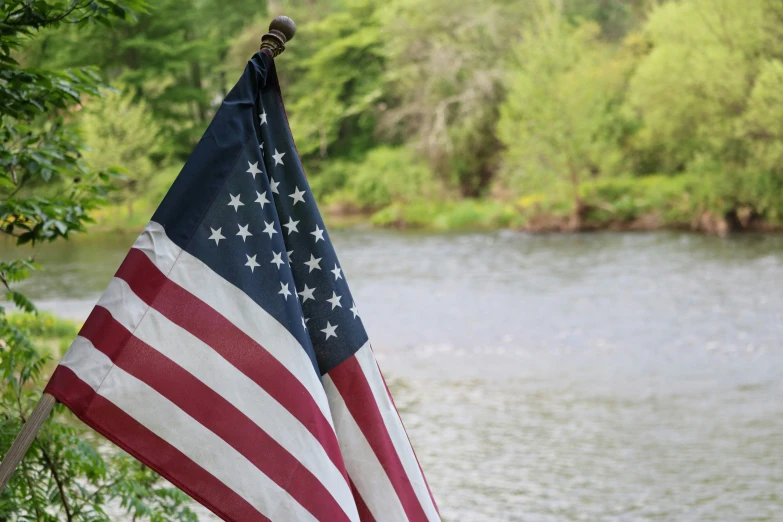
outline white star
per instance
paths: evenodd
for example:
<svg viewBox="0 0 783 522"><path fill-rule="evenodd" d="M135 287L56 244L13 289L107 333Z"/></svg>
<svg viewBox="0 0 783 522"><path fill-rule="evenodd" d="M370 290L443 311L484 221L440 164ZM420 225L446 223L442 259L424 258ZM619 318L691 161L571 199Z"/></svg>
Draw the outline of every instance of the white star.
<svg viewBox="0 0 783 522"><path fill-rule="evenodd" d="M258 162L253 163L251 164L248 160L249 169L245 172L251 173L254 179L255 179L256 174L261 173L261 171L258 167Z"/></svg>
<svg viewBox="0 0 783 522"><path fill-rule="evenodd" d="M332 326L329 321L327 321L327 325L325 329L319 330L326 334L325 340L327 340L332 336L337 337L335 330L340 325L336 325Z"/></svg>
<svg viewBox="0 0 783 522"><path fill-rule="evenodd" d="M335 281L339 279L342 279L341 270L338 266L339 265L335 264L335 268L332 270L331 271L335 277Z"/></svg>
<svg viewBox="0 0 783 522"><path fill-rule="evenodd" d="M282 159L283 157L286 153L284 152L280 153L275 147L275 154L273 154L273 158L275 161L275 167L279 164L283 164L284 166L284 163Z"/></svg>
<svg viewBox="0 0 783 522"><path fill-rule="evenodd" d="M265 204L269 203L269 201L266 197L266 191L262 193L260 193L256 191L257 195L257 200L256 198L255 202L260 204L262 209L263 209Z"/></svg>
<svg viewBox="0 0 783 522"><path fill-rule="evenodd" d="M267 223L265 220L264 222L266 226L266 227L263 231L263 233L268 233L270 238L277 232L274 228L274 223Z"/></svg>
<svg viewBox="0 0 783 522"><path fill-rule="evenodd" d="M294 221L290 216L289 218L289 223L282 225L287 228L288 228L288 232L289 236L292 232L298 232L297 226L299 222L300 221Z"/></svg>
<svg viewBox="0 0 783 522"><path fill-rule="evenodd" d="M245 206L243 205L245 204L240 201L240 195L235 196L230 194L231 201L228 204L228 206L233 206L235 210L235 212L238 211L238 207L241 206Z"/></svg>
<svg viewBox="0 0 783 522"><path fill-rule="evenodd" d="M324 240L323 236L324 230L320 229L318 225L316 225L315 231L310 233L312 234L310 235L314 235L316 239L315 240L316 244L320 238L320 240Z"/></svg>
<svg viewBox="0 0 783 522"><path fill-rule="evenodd" d="M294 251L292 249L291 251L287 251L287 258L289 266L290 266L291 259Z"/></svg>
<svg viewBox="0 0 783 522"><path fill-rule="evenodd" d="M326 301L332 304L332 310L334 310L337 306L342 307L341 302L340 304L341 296L337 295L334 291L333 294L332 298L331 298Z"/></svg>
<svg viewBox="0 0 783 522"><path fill-rule="evenodd" d="M305 318L303 315L302 320L302 325L305 330L307 330L307 326L306 324L308 320L309 322L309 318Z"/></svg>
<svg viewBox="0 0 783 522"><path fill-rule="evenodd" d="M278 186L280 183L275 181L274 178L270 178L271 192L279 195Z"/></svg>
<svg viewBox="0 0 783 522"><path fill-rule="evenodd" d="M355 319L359 314L358 313L358 309L355 303L354 301L350 310L353 314Z"/></svg>
<svg viewBox="0 0 783 522"><path fill-rule="evenodd" d="M302 303L306 302L309 299L315 300L313 294L313 293L316 288L309 288L305 283L304 289L300 292L298 292L298 295L302 296Z"/></svg>
<svg viewBox="0 0 783 522"><path fill-rule="evenodd" d="M246 237L249 236L253 236L251 235L253 234L248 231L249 224L244 226L238 225L239 226L239 230L237 234L236 235L242 236L244 242L246 241Z"/></svg>
<svg viewBox="0 0 783 522"><path fill-rule="evenodd" d="M281 290L277 293L283 295L286 301L288 296L292 294L291 293L288 288L288 283L282 283L281 281Z"/></svg>
<svg viewBox="0 0 783 522"><path fill-rule="evenodd" d="M311 253L311 257L309 261L304 263L305 265L309 266L309 273L316 269L320 270L320 265L319 267L320 260L323 258L316 258Z"/></svg>
<svg viewBox="0 0 783 522"><path fill-rule="evenodd" d="M271 262L271 263L275 264L276 263L278 270L283 263L282 257L281 259L282 253L276 253L273 251L274 256Z"/></svg>
<svg viewBox="0 0 783 522"><path fill-rule="evenodd" d="M257 262L256 259L257 255L252 256L252 257L246 254L247 259L247 263L244 265L251 268L251 273L254 272L254 268L260 266Z"/></svg>
<svg viewBox="0 0 783 522"><path fill-rule="evenodd" d="M211 240L215 240L217 246L218 244L219 246L219 241L226 238L221 234L222 228L214 229L210 227L211 232L212 230L212 235L207 239Z"/></svg>
<svg viewBox="0 0 783 522"><path fill-rule="evenodd" d="M261 141L259 145L261 152L262 150L262 154L263 156L264 147L264 143L262 142Z"/></svg>
<svg viewBox="0 0 783 522"><path fill-rule="evenodd" d="M293 198L293 205L295 206L296 203L300 202L304 202L304 198L303 197L305 193L305 191L300 191L298 187L296 187L295 192L289 195L289 197Z"/></svg>
<svg viewBox="0 0 783 522"><path fill-rule="evenodd" d="M259 115L260 121L260 125L267 123L267 115L265 111L266 110L260 114Z"/></svg>

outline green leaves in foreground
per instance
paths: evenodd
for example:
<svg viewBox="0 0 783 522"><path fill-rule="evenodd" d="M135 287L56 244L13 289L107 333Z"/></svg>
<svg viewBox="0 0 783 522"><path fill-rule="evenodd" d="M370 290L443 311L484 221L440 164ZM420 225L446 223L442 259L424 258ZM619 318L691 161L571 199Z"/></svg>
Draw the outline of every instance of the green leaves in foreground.
<svg viewBox="0 0 783 522"><path fill-rule="evenodd" d="M82 159L83 144L73 121L84 96L99 96L102 83L96 68L57 70L23 68L16 58L42 30L64 24L109 23L114 19L129 19L146 5L143 1L56 1L0 1L0 137L0 233L11 237L19 244L68 239L73 232L84 231L89 211L104 203L114 171L94 171ZM197 519L187 507L187 496L161 479L158 475L95 434L76 419L60 405L45 424L5 490L0 495L0 521L109 521L126 512L133 520L163 521L167 520L192 521ZM32 259L0 261L0 279L6 301L23 312L22 319L0 307L0 454L6 453L40 397L54 363L48 355L52 343L72 340L75 328L52 330L48 325L52 318L38 315L34 304L15 286L38 267Z"/></svg>

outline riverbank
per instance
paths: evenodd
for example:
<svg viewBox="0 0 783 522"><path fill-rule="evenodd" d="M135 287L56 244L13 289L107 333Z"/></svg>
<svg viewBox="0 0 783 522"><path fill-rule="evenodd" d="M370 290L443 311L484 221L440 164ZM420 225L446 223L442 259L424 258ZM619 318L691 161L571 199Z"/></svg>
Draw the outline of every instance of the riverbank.
<svg viewBox="0 0 783 522"><path fill-rule="evenodd" d="M329 228L344 228L363 225L371 227L439 231L482 231L506 229L537 233L558 233L567 232L685 230L720 236L738 232L783 232L783 224L766 216L758 208L724 197L718 197L704 192L703 183L691 176L650 176L643 178L617 178L586 181L579 187L580 211L575 214L573 193L567 185L546 192L530 193L516 199L498 194L482 198L397 201L381 208L364 207L344 192L337 197L325 197L320 209ZM104 231L140 231L145 225L158 204L151 198L141 198L131 202L105 207L94 214L93 229Z"/></svg>
<svg viewBox="0 0 783 522"><path fill-rule="evenodd" d="M763 211L727 197L717 197L705 191L703 182L694 176L683 175L679 176L650 176L642 178L617 178L594 180L582 183L579 188L579 211L575 212L576 203L570 187L562 186L545 193L531 193L514 200L501 201L489 199L466 200L447 202L415 202L394 204L370 215L370 222L378 226L443 230L460 229L491 229L508 228L534 233L578 232L605 230L622 231L685 230L721 236L736 232L749 231L775 232L783 230L781 223L766 216Z"/></svg>

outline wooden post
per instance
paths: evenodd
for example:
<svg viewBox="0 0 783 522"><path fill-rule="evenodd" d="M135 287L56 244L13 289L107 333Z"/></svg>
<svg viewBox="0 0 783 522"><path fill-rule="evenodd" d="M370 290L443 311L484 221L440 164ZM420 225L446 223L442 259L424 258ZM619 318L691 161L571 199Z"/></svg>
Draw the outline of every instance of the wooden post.
<svg viewBox="0 0 783 522"><path fill-rule="evenodd" d="M49 416L56 402L55 396L44 392L32 413L23 426L20 432L17 436L8 452L0 463L0 493L4 490L11 477L37 435L43 423Z"/></svg>

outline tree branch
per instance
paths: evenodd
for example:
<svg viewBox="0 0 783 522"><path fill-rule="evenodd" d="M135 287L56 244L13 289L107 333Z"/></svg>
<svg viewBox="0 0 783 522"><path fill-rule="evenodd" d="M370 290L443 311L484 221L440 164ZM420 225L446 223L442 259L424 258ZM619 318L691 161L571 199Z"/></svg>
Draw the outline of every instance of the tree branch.
<svg viewBox="0 0 783 522"><path fill-rule="evenodd" d="M58 488L66 516L67 522L72 522L73 518L68 504L63 484L52 461L43 445L39 445L45 461L53 477Z"/></svg>

